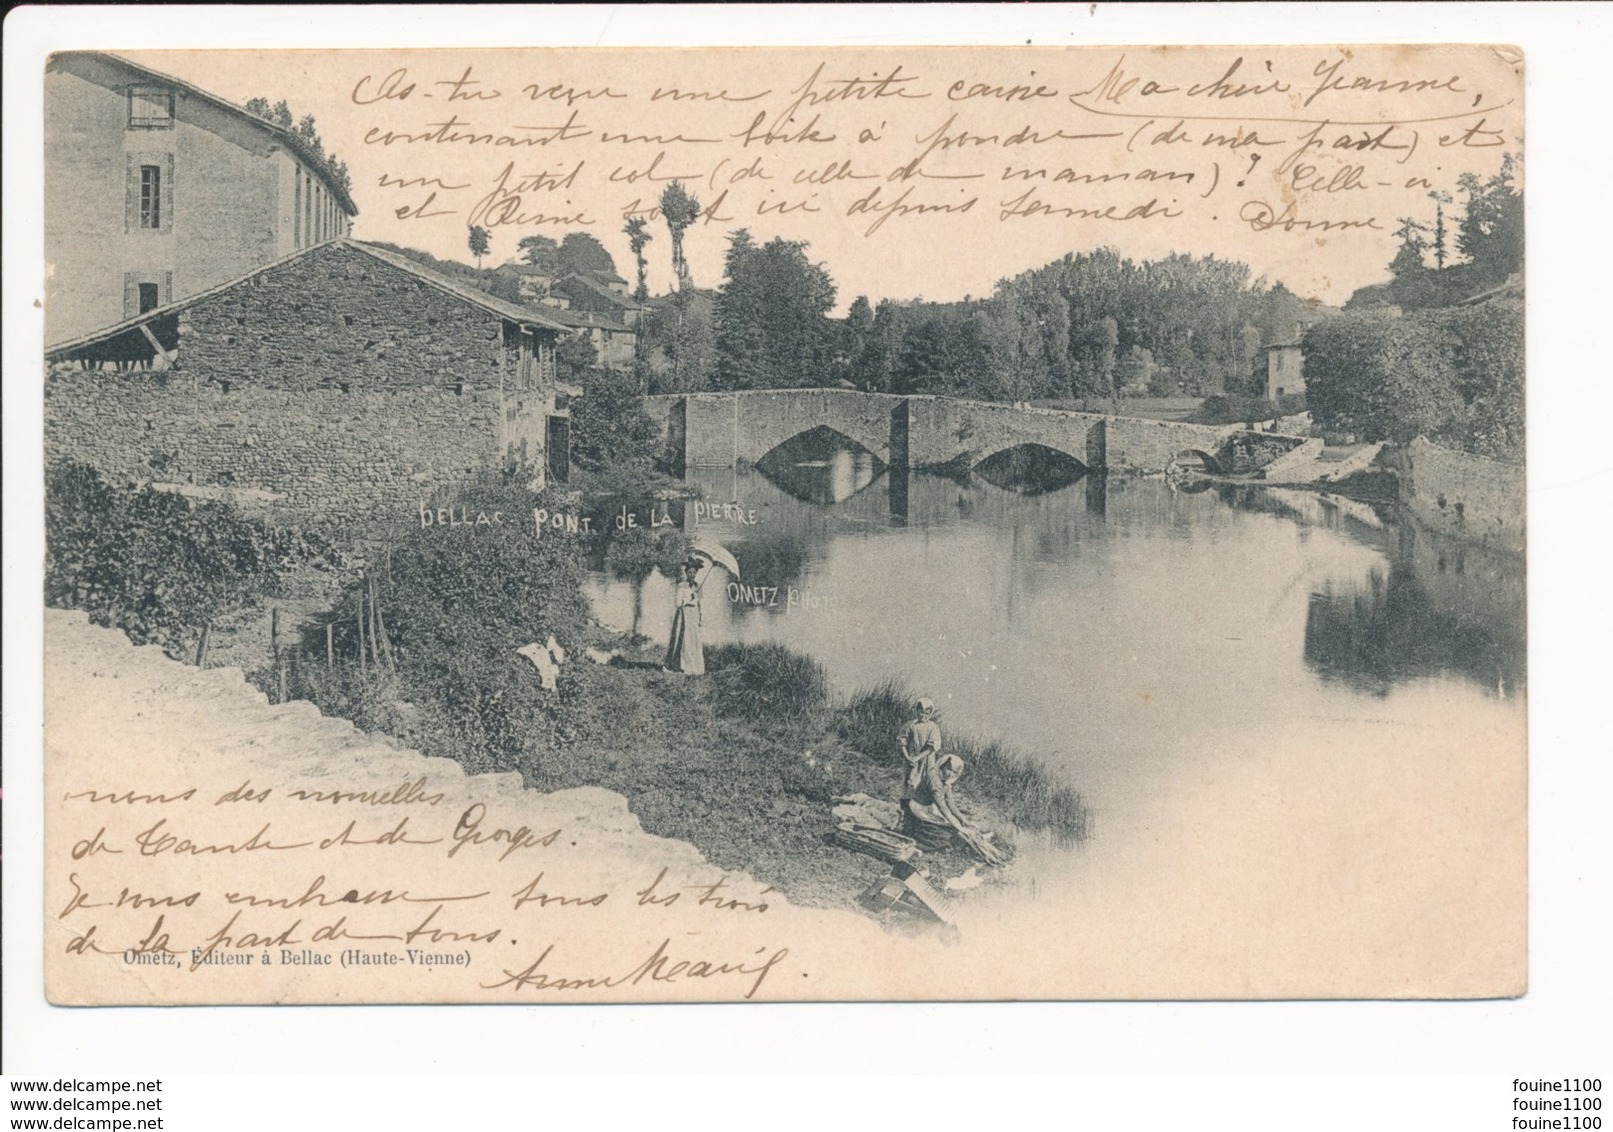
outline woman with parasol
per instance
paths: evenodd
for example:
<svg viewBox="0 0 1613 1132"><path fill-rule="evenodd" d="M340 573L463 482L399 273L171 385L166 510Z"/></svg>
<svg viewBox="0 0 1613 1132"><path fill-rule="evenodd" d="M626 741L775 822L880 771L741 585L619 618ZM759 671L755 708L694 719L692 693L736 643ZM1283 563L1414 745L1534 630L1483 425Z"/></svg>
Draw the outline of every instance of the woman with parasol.
<svg viewBox="0 0 1613 1132"><path fill-rule="evenodd" d="M712 568L719 563L737 577L738 567L731 554L719 546L705 547L695 546L682 568L682 576L675 589L675 607L668 647L664 664L666 670L692 675L704 675L705 669L701 629L702 619L700 600L702 587Z"/></svg>

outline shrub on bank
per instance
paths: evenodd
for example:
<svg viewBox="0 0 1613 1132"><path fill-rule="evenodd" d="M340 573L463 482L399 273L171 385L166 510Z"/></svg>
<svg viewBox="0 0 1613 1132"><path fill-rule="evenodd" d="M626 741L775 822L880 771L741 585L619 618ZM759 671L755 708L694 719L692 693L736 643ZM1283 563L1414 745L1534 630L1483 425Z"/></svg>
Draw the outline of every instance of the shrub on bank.
<svg viewBox="0 0 1613 1132"><path fill-rule="evenodd" d="M583 589L582 539L533 527L533 507L558 510L564 505L554 496L492 481L457 490L453 504L470 525L408 527L371 552L360 577L348 585L331 611L331 638L344 673L337 679L307 674L297 688L328 711L359 706L372 719L401 702L419 717L422 745L432 754L456 758L472 770L509 769L552 743L561 727L558 693L543 691L535 667L515 650L553 638L575 652L591 620ZM324 628L313 628L305 642L304 670L321 659L327 648Z"/></svg>
<svg viewBox="0 0 1613 1132"><path fill-rule="evenodd" d="M1013 751L996 742L985 743L950 731L943 725L943 751L959 754L966 766L961 789L989 801L1022 830L1047 829L1059 844L1071 844L1085 839L1090 831L1090 813L1078 791L1057 781L1047 769L1031 757ZM914 717L915 693L899 680L885 680L853 697L836 712L836 727L842 742L871 760L886 760L899 769L898 738L904 725Z"/></svg>
<svg viewBox="0 0 1613 1132"><path fill-rule="evenodd" d="M124 630L136 643L157 643L176 658L194 659L195 641L217 618L251 604L257 597L272 595L283 570L299 562L333 563L341 556L322 538L242 516L232 505L153 489L113 486L92 467L76 462L59 462L47 467L45 602L53 607L86 609L95 623Z"/></svg>
<svg viewBox="0 0 1613 1132"><path fill-rule="evenodd" d="M757 724L807 729L820 724L829 701L827 672L819 662L776 643L722 645L706 650L706 663L716 691L718 709L722 714Z"/></svg>

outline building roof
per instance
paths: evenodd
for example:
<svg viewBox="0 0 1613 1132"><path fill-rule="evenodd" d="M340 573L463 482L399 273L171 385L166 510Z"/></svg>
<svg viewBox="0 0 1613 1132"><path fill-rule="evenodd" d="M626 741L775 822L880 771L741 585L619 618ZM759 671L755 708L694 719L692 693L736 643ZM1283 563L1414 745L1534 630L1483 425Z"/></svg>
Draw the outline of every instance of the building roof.
<svg viewBox="0 0 1613 1132"><path fill-rule="evenodd" d="M554 274L551 270L540 265L522 262L506 262L494 270L498 271L509 270L517 275L526 276L535 276L551 278Z"/></svg>
<svg viewBox="0 0 1613 1132"><path fill-rule="evenodd" d="M540 326L555 330L566 329L565 325L553 317L556 312L515 304L451 278L414 261L357 240L344 239L332 242L345 244L410 274L439 289L514 322Z"/></svg>
<svg viewBox="0 0 1613 1132"><path fill-rule="evenodd" d="M545 313L556 321L574 329L600 329L613 333L634 334L633 328L620 321L598 312L582 311L570 309L549 308Z"/></svg>
<svg viewBox="0 0 1613 1132"><path fill-rule="evenodd" d="M359 211L349 192L334 180L323 160L293 131L259 117L241 106L183 80L109 53L87 51L83 52L62 52L52 55L46 69L54 69L59 59L76 57L92 59L132 73L141 80L172 87L208 104L228 112L268 134L302 160L320 179L349 216L357 216Z"/></svg>
<svg viewBox="0 0 1613 1132"><path fill-rule="evenodd" d="M582 273L573 273L562 278L557 285L578 284L591 292L609 301L614 305L623 309L640 309L642 305L631 297L614 292L596 278Z"/></svg>
<svg viewBox="0 0 1613 1132"><path fill-rule="evenodd" d="M407 274L456 298L517 324L542 327L556 332L572 328L552 316L561 312L541 311L511 303L456 281L413 261L349 238L340 238L302 249L226 282L95 331L48 345L45 352L48 361L100 344L185 309L237 286L248 280L297 260L338 246L356 250Z"/></svg>

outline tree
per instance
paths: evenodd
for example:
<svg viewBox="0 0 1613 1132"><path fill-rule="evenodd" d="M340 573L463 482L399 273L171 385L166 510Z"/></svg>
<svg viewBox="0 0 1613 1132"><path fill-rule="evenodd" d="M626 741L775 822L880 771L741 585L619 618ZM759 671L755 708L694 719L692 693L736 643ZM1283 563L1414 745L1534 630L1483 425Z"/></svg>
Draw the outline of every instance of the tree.
<svg viewBox="0 0 1613 1132"><path fill-rule="evenodd" d="M1445 221L1444 206L1451 203L1453 199L1449 193L1441 190L1431 190L1427 196L1436 203L1436 216L1433 233L1432 249L1434 254L1435 270L1442 271L1446 268L1447 254L1447 229Z"/></svg>
<svg viewBox="0 0 1613 1132"><path fill-rule="evenodd" d="M478 225L470 227L468 242L470 252L476 258L478 270L480 269L483 257L488 254L490 247L490 235L487 229Z"/></svg>
<svg viewBox="0 0 1613 1132"><path fill-rule="evenodd" d="M1439 283L1426 265L1426 255L1429 245L1425 235L1428 230L1427 225L1412 217L1402 217L1395 235L1401 242L1388 268L1392 277L1388 292L1392 302L1408 311L1438 305L1440 292Z"/></svg>
<svg viewBox="0 0 1613 1132"><path fill-rule="evenodd" d="M1508 276L1522 270L1524 209L1522 194L1515 184L1517 165L1513 154L1505 154L1498 172L1482 183L1474 174L1464 173L1457 182L1466 199L1464 216L1458 229L1457 247L1472 265L1475 284L1482 290L1503 283Z"/></svg>
<svg viewBox="0 0 1613 1132"><path fill-rule="evenodd" d="M647 474L658 448L660 429L644 410L639 382L631 373L596 369L590 369L582 377L583 394L572 402L572 459L585 470L596 472L606 469L617 469L630 476Z"/></svg>
<svg viewBox="0 0 1613 1132"><path fill-rule="evenodd" d="M586 232L574 231L563 236L558 249L558 260L559 274L616 275L616 265L608 249L594 236Z"/></svg>
<svg viewBox="0 0 1613 1132"><path fill-rule="evenodd" d="M659 203L660 210L668 226L672 243L672 267L680 289L693 285L683 251L683 233L700 216L701 208L699 200L685 189L679 181L673 181L662 193Z"/></svg>
<svg viewBox="0 0 1613 1132"><path fill-rule="evenodd" d="M556 345L555 358L558 373L562 380L576 383L586 373L596 367L598 359L598 351L585 330L579 330L561 339Z"/></svg>
<svg viewBox="0 0 1613 1132"><path fill-rule="evenodd" d="M255 97L248 100L243 106L249 113L287 129L291 129L293 125L293 116L286 101L282 100L271 107L267 99L262 97Z"/></svg>
<svg viewBox="0 0 1613 1132"><path fill-rule="evenodd" d="M776 238L758 247L745 228L733 231L725 258L726 278L716 302L718 387L730 389L777 388L816 384L824 380L834 355L835 335L827 314L835 303L835 287L826 270L808 261L805 243Z"/></svg>
<svg viewBox="0 0 1613 1132"><path fill-rule="evenodd" d="M333 153L326 154L313 114L307 115L293 126L294 116L287 102L283 99L271 106L266 98L258 96L247 100L242 107L251 114L291 132L304 142L331 178L344 192L351 193L351 182L347 166Z"/></svg>
<svg viewBox="0 0 1613 1132"><path fill-rule="evenodd" d="M560 259L559 252L559 244L552 238L540 235L532 235L521 238L517 244L518 252L526 263L543 268L551 275L558 275Z"/></svg>
<svg viewBox="0 0 1613 1132"><path fill-rule="evenodd" d="M1396 318L1366 313L1342 315L1313 327L1304 337L1307 402L1316 422L1328 430L1355 433L1361 440L1407 442L1419 435L1432 437L1441 434L1459 418L1463 408L1451 334L1432 314Z"/></svg>
<svg viewBox="0 0 1613 1132"><path fill-rule="evenodd" d="M647 264L644 252L646 245L653 239L645 219L639 215L628 218L623 230L628 237L631 251L635 258L637 277L637 284L633 295L641 303L648 298L647 277Z"/></svg>
<svg viewBox="0 0 1613 1132"><path fill-rule="evenodd" d="M1145 347L1133 343L1120 358L1116 370L1116 383L1119 388L1128 392L1141 392L1149 389L1158 367L1153 358L1152 352Z"/></svg>

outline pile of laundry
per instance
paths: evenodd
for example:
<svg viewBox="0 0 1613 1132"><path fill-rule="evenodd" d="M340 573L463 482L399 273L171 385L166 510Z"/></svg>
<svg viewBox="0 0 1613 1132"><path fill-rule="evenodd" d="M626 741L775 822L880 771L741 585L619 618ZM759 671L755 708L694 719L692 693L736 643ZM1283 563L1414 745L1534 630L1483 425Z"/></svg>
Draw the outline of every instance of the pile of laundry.
<svg viewBox="0 0 1613 1132"><path fill-rule="evenodd" d="M899 912L920 920L951 926L950 895L981 885L980 864L972 865L960 875L945 880L939 890L931 882L931 872L916 863L929 851L957 847L967 852L990 869L1006 865L1012 859L1012 849L993 834L968 821L953 804L945 807L934 815L951 830L953 839L944 844L938 841L928 822L918 815L904 816L904 808L914 804L910 799L900 804L860 792L836 797L832 812L836 825L830 839L839 846L892 864L891 875L878 879L858 900L866 908L874 913ZM923 843L903 830L919 829L922 821Z"/></svg>

